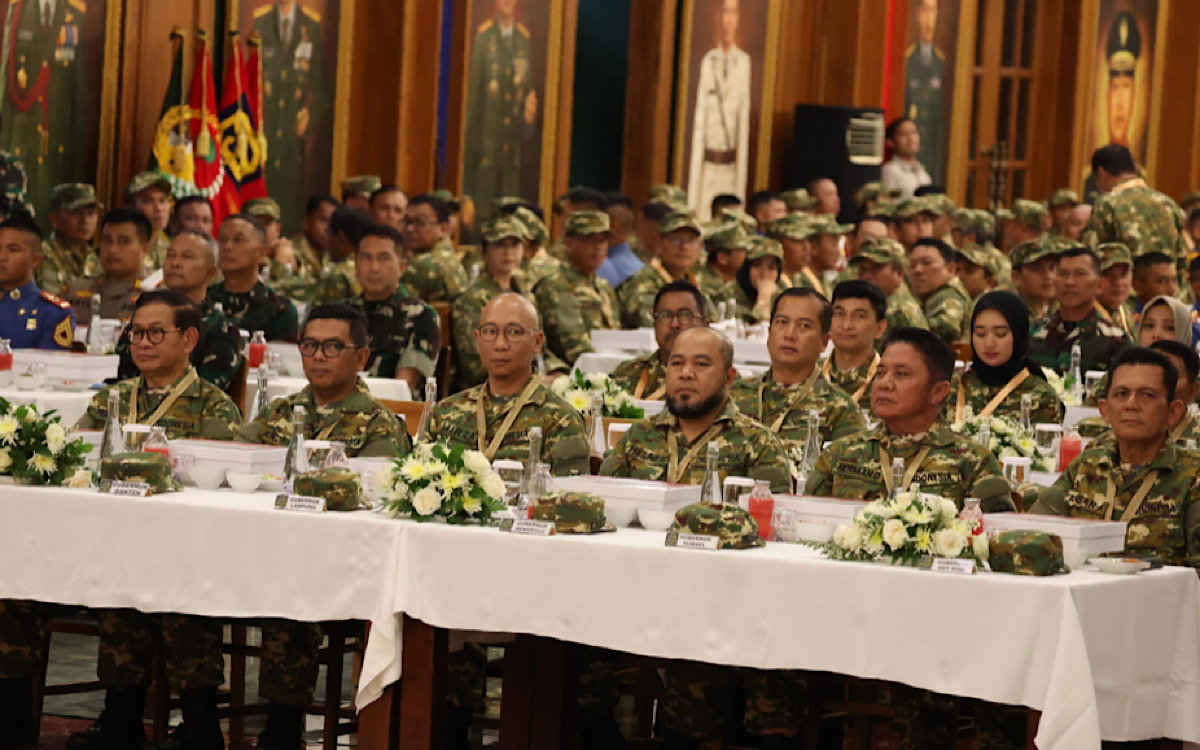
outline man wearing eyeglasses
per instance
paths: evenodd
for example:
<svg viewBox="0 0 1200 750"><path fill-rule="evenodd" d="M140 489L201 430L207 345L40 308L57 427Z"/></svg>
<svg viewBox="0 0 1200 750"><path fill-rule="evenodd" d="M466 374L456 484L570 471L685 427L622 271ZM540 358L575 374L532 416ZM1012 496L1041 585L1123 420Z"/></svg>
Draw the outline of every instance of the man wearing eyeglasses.
<svg viewBox="0 0 1200 750"><path fill-rule="evenodd" d="M345 305L321 305L310 310L300 336L299 348L308 385L300 392L272 401L265 413L245 425L238 434L238 440L282 447L290 442L294 406L305 407L304 438L344 442L348 457L390 457L407 455L413 447L408 432L398 418L370 394L364 382L357 376L369 359L367 320L360 311ZM260 695L268 701L267 721L256 746L265 750L293 749L300 745L304 709L310 704L318 673L318 651L323 633L317 624L268 619L263 624L263 657L260 676Z"/></svg>
<svg viewBox="0 0 1200 750"><path fill-rule="evenodd" d="M450 238L449 224L451 215L450 207L439 197L428 193L418 195L409 200L402 223L402 229L406 246L414 256L402 279L409 292L429 303L437 301L451 302L469 286L468 279Z"/></svg>
<svg viewBox="0 0 1200 750"><path fill-rule="evenodd" d="M258 278L259 266L266 256L267 246L267 234L264 226L254 217L244 214L234 214L224 220L218 232L219 253L218 266L224 276L223 281L210 287L206 296L210 303L221 304L225 312L238 327L251 332L261 330L267 339L293 342L297 340L298 315L293 303Z"/></svg>
<svg viewBox="0 0 1200 750"><path fill-rule="evenodd" d="M183 747L214 748L224 747L216 712L216 690L224 682L220 621L174 614L150 615L126 609L99 611L101 630L97 675L106 692L104 712L90 728L71 736L68 746L74 750L142 746L145 740L142 716L147 690L153 678L154 644L160 634L165 642L166 666L172 689L180 692L184 721L171 737ZM163 427L169 439L198 438L228 440L234 437L242 418L236 405L222 390L200 378L188 359L200 336L201 315L191 300L176 291L158 290L140 295L130 326L131 354L142 375L100 390L76 426L80 429L102 429L108 416L108 391L117 389L123 422Z"/></svg>
<svg viewBox="0 0 1200 750"><path fill-rule="evenodd" d="M707 308L705 297L696 286L687 281L679 280L665 284L659 288L652 305L655 337L658 347L655 351L621 362L609 376L621 388L633 394L635 399L662 401L665 392L666 374L666 364L676 337L685 330L698 326L707 327L709 322L705 312Z"/></svg>
<svg viewBox="0 0 1200 750"><path fill-rule="evenodd" d="M703 227L691 210L677 210L667 215L660 224L659 254L621 284L616 291L622 324L626 328L652 327L654 323L653 302L660 287L672 281L686 281L705 292L692 269L698 264L703 246Z"/></svg>

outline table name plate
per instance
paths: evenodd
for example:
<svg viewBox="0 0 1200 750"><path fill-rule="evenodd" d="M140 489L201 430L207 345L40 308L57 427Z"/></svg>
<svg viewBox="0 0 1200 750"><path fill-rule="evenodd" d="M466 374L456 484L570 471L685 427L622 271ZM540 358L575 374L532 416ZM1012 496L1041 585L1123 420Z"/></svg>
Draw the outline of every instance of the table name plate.
<svg viewBox="0 0 1200 750"><path fill-rule="evenodd" d="M921 562L919 567L924 570L929 570L933 572L966 575L975 575L978 571L977 561L973 559L932 557L925 557Z"/></svg>
<svg viewBox="0 0 1200 750"><path fill-rule="evenodd" d="M718 550L720 538L715 535L684 533L673 531L666 533L665 546L702 550Z"/></svg>
<svg viewBox="0 0 1200 750"><path fill-rule="evenodd" d="M499 528L501 532L535 536L548 536L556 534L556 523L549 521L542 521L527 519L506 518L501 520Z"/></svg>
<svg viewBox="0 0 1200 750"><path fill-rule="evenodd" d="M318 513L326 512L326 502L324 498L292 494L281 494L276 496L275 505L276 509L295 512Z"/></svg>
<svg viewBox="0 0 1200 750"><path fill-rule="evenodd" d="M151 488L149 484L144 482L135 482L119 480L113 480L102 483L100 490L109 494L120 496L133 497L147 497L150 493Z"/></svg>

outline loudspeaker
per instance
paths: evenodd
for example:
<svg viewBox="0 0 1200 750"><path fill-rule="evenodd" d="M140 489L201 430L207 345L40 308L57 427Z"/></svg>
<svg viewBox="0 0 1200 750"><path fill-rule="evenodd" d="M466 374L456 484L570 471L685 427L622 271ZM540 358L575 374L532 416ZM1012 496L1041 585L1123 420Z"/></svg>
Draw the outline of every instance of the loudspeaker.
<svg viewBox="0 0 1200 750"><path fill-rule="evenodd" d="M810 180L817 177L829 177L838 185L841 207L838 219L841 223L856 222L860 217L853 195L866 183L880 179L884 153L885 116L882 109L805 105L795 107L791 163L787 178L787 188L806 187Z"/></svg>

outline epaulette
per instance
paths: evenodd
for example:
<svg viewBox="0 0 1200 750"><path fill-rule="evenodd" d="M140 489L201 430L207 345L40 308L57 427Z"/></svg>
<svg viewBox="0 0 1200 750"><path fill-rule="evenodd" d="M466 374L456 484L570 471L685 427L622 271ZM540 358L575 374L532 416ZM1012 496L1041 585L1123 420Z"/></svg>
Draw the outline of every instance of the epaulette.
<svg viewBox="0 0 1200 750"><path fill-rule="evenodd" d="M68 0L68 4L77 11L81 13L86 13L87 8L85 3L81 0Z"/></svg>
<svg viewBox="0 0 1200 750"><path fill-rule="evenodd" d="M528 29L521 22L516 23L516 28L524 37L528 38L530 37L530 33Z"/></svg>
<svg viewBox="0 0 1200 750"><path fill-rule="evenodd" d="M479 26L476 33L482 33L490 29L494 24L494 19L489 19Z"/></svg>
<svg viewBox="0 0 1200 750"><path fill-rule="evenodd" d="M944 62L945 58L944 55L938 48L934 47L933 52L936 57Z"/></svg>
<svg viewBox="0 0 1200 750"><path fill-rule="evenodd" d="M916 50L918 44L914 43L908 46L905 51L905 57L911 56Z"/></svg>
<svg viewBox="0 0 1200 750"><path fill-rule="evenodd" d="M301 12L306 16L317 23L321 23L321 17L319 12L306 6L300 6Z"/></svg>
<svg viewBox="0 0 1200 750"><path fill-rule="evenodd" d="M253 10L253 18L257 20L272 11L275 7L273 3L265 4Z"/></svg>
<svg viewBox="0 0 1200 750"><path fill-rule="evenodd" d="M41 291L41 297L51 303L62 309L71 309L72 305L59 297L46 291Z"/></svg>

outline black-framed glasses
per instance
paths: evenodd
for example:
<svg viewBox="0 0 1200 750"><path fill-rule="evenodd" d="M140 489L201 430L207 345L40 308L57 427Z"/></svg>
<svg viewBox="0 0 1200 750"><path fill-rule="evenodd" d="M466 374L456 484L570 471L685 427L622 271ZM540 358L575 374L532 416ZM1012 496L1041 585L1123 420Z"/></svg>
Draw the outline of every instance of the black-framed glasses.
<svg viewBox="0 0 1200 750"><path fill-rule="evenodd" d="M402 225L406 227L411 227L420 230L424 229L427 227L440 223L436 221L429 221L421 218L405 217L401 221Z"/></svg>
<svg viewBox="0 0 1200 750"><path fill-rule="evenodd" d="M325 357L333 359L339 356L344 350L358 348L354 345L348 344L338 339L330 339L322 341L318 341L314 339L305 339L300 342L298 346L302 355L306 357L314 357L319 349Z"/></svg>
<svg viewBox="0 0 1200 750"><path fill-rule="evenodd" d="M504 339L510 343L517 343L524 339L526 335L536 333L536 329L531 329L515 324L510 324L503 328ZM501 333L501 329L497 326L493 324L486 324L476 329L481 339L490 343L495 341Z"/></svg>
<svg viewBox="0 0 1200 750"><path fill-rule="evenodd" d="M688 325L694 322L702 319L702 317L691 310L685 309L676 311L666 310L661 310L654 313L654 319L656 323L668 323L675 318L683 325Z"/></svg>
<svg viewBox="0 0 1200 750"><path fill-rule="evenodd" d="M184 330L178 327L169 329L158 327L147 328L135 327L131 327L129 335L131 343L135 344L139 343L144 339L154 346L163 342L168 332L176 332Z"/></svg>

